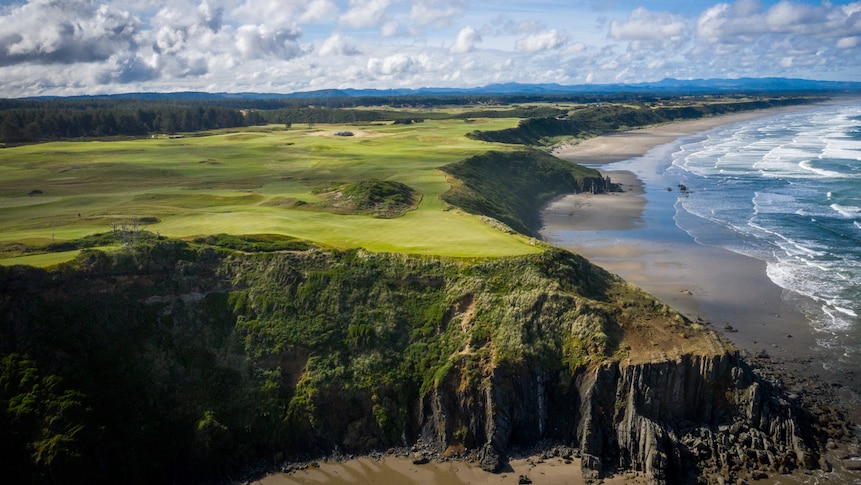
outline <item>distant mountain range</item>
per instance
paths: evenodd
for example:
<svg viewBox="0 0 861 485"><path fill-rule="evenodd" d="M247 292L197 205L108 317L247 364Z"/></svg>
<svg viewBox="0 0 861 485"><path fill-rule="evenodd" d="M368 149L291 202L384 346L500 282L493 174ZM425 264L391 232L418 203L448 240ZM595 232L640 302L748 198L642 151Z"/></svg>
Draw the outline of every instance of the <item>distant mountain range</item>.
<svg viewBox="0 0 861 485"><path fill-rule="evenodd" d="M623 93L628 94L688 95L728 94L835 93L861 93L861 82L818 81L814 80L782 78L697 79L693 80L681 80L669 78L656 82L625 84L583 84L577 85L508 83L469 88L370 89L334 89L289 93L257 93L253 92L233 93L182 92L166 93L129 93L112 95L76 96L71 98L205 99L307 99L369 97L427 96L500 95L524 95L528 96L557 95L602 95ZM58 98L53 96L40 98Z"/></svg>

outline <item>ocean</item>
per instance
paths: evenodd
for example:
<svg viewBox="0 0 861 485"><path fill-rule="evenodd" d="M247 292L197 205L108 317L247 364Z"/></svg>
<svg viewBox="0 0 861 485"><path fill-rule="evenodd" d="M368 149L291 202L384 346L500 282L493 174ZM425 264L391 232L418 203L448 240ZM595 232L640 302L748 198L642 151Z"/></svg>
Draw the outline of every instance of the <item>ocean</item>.
<svg viewBox="0 0 861 485"><path fill-rule="evenodd" d="M701 244L720 247L767 262L767 276L791 297L817 331L817 344L833 349L848 362L861 363L861 100L789 112L720 127L696 136L680 140L668 155L669 165L665 167L664 178L678 181L686 190L675 189L675 224Z"/></svg>

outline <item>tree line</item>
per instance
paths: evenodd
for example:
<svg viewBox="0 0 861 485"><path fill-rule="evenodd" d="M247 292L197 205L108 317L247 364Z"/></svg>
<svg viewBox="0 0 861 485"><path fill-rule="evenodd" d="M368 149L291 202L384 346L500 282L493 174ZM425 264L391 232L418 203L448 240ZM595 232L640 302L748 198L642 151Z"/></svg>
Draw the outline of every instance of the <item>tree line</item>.
<svg viewBox="0 0 861 485"><path fill-rule="evenodd" d="M697 119L705 117L761 109L812 103L826 99L819 97L788 97L778 98L729 101L725 99L692 102L685 100L663 104L647 103L627 104L623 105L598 103L573 112L567 117L534 117L522 120L517 127L493 131L474 131L467 134L469 138L489 142L525 145L529 146L553 144L561 137L570 136L584 138L644 126L683 120Z"/></svg>
<svg viewBox="0 0 861 485"><path fill-rule="evenodd" d="M660 102L647 97L630 95L584 96L538 96L520 95L498 96L453 96L341 97L316 99L274 98L218 98L203 94L188 97L184 98L168 95L153 95L71 98L0 99L0 144L15 144L70 139L126 136L135 137L269 124L337 123L416 122L427 119L520 118L524 120L519 127L495 133L477 132L471 136L482 140L529 144L539 143L541 138L586 133L598 134L624 126L637 126L681 118L689 118L772 105L803 102L809 98L793 98L753 102L745 101L713 103L704 102L689 106L665 106L659 109L639 109ZM570 113L553 103L583 103L597 100L593 108ZM443 106L474 106L473 109L447 111L433 108ZM624 100L637 107L605 104Z"/></svg>
<svg viewBox="0 0 861 485"><path fill-rule="evenodd" d="M571 101L570 97L488 96L413 96L371 97L339 97L312 99L286 98L219 98L187 93L185 98L169 95L131 95L100 97L0 99L0 143L15 144L68 139L126 136L137 137L158 133L176 133L267 124L336 123L413 122L429 119L459 119L501 117L526 118L564 115L562 110L546 105L498 108L508 104ZM416 113L416 109L467 105L479 107L474 110L449 113L438 110Z"/></svg>
<svg viewBox="0 0 861 485"><path fill-rule="evenodd" d="M0 110L0 143L23 143L64 139L123 136L144 136L151 133L174 133L243 126L248 125L248 119L239 110L215 106L123 105L99 107L94 106L76 107L46 101L42 106L12 108Z"/></svg>

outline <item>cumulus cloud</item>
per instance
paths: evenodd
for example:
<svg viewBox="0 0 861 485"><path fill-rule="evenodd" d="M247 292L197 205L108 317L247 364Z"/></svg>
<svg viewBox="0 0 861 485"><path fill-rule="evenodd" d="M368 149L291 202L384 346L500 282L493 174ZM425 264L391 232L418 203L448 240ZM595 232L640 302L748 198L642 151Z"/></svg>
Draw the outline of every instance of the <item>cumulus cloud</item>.
<svg viewBox="0 0 861 485"><path fill-rule="evenodd" d="M450 86L487 84L494 82L609 82L619 79L638 81L675 77L788 76L853 80L861 68L861 0L714 0L686 5L682 11L665 12L639 8L620 9L625 2L615 2L615 8L591 8L601 2L529 3L523 0L495 3L491 14L479 3L460 0L15 0L0 9L0 77L4 95L69 94L131 90L301 90L332 87Z"/></svg>
<svg viewBox="0 0 861 485"><path fill-rule="evenodd" d="M722 43L727 44L751 42L755 37L765 33L764 24L762 20L759 3L753 0L740 0L733 5L722 3L709 8L701 14L697 22L697 34L699 38L713 44Z"/></svg>
<svg viewBox="0 0 861 485"><path fill-rule="evenodd" d="M339 11L336 5L330 0L314 0L308 2L307 6L299 18L299 22L308 23L321 22L329 20L336 17Z"/></svg>
<svg viewBox="0 0 861 485"><path fill-rule="evenodd" d="M256 25L265 24L270 28L291 27L295 26L297 19L307 14L310 21L322 8L327 9L326 2L321 3L315 1L309 2L302 0L242 0L230 13L231 17L240 25Z"/></svg>
<svg viewBox="0 0 861 485"><path fill-rule="evenodd" d="M698 37L712 43L747 43L758 37L769 34L776 34L810 36L815 38L851 36L861 32L861 2L839 7L826 2L817 6L783 0L764 12L760 4L753 0L740 0L733 4L721 3L706 10L699 18L697 24L697 33Z"/></svg>
<svg viewBox="0 0 861 485"><path fill-rule="evenodd" d="M450 49L450 52L456 54L469 52L473 50L476 44L481 41L481 37L475 29L471 26L463 27L458 34L454 43Z"/></svg>
<svg viewBox="0 0 861 485"><path fill-rule="evenodd" d="M197 39L219 31L222 26L223 9L211 5L207 0L196 6L190 3L174 2L169 6L162 8L150 21L157 30L152 48L156 53L173 54L184 52L189 48L189 43L194 44L193 39Z"/></svg>
<svg viewBox="0 0 861 485"><path fill-rule="evenodd" d="M405 55L398 54L381 59L374 58L370 59L368 64L369 70L372 74L388 76L399 74L405 74L410 72L414 68L415 64L411 58Z"/></svg>
<svg viewBox="0 0 861 485"><path fill-rule="evenodd" d="M395 54L381 59L379 58L372 58L368 60L367 68L370 73L375 76L385 76L389 77L394 75L411 73L419 64L412 58L404 54Z"/></svg>
<svg viewBox="0 0 861 485"><path fill-rule="evenodd" d="M104 85L117 83L124 84L151 81L160 78L160 72L152 65L142 58L137 56L121 56L114 59L103 69L96 74L96 83Z"/></svg>
<svg viewBox="0 0 861 485"><path fill-rule="evenodd" d="M386 37L394 37L400 33L400 27L397 21L388 21L382 26L381 31L381 36Z"/></svg>
<svg viewBox="0 0 861 485"><path fill-rule="evenodd" d="M302 54L302 50L297 41L300 34L296 31L287 29L272 30L263 25L243 25L236 31L236 47L241 55L248 59L256 59L272 57L284 60L292 59Z"/></svg>
<svg viewBox="0 0 861 485"><path fill-rule="evenodd" d="M561 33L554 29L551 29L526 36L516 41L515 45L515 49L521 52L536 53L555 49L561 46L566 42L567 38L565 34Z"/></svg>
<svg viewBox="0 0 861 485"><path fill-rule="evenodd" d="M455 5L451 5L452 2L444 3L444 5L437 5L441 2L433 1L421 0L413 4L410 14L411 19L421 25L429 25L446 26L455 15L460 12L459 3L454 1Z"/></svg>
<svg viewBox="0 0 861 485"><path fill-rule="evenodd" d="M349 38L344 36L339 33L335 33L326 39L320 47L318 53L323 56L341 55L348 56L358 55L360 52L356 46L352 42Z"/></svg>
<svg viewBox="0 0 861 485"><path fill-rule="evenodd" d="M636 8L629 16L625 22L612 21L610 25L610 36L617 40L640 41L649 41L653 40L660 41L680 38L687 29L687 25L681 17L670 13L655 13L642 8Z"/></svg>
<svg viewBox="0 0 861 485"><path fill-rule="evenodd" d="M359 28L375 27L381 25L385 18L386 11L391 4L391 0L350 0L351 8L340 17L340 24L348 27Z"/></svg>
<svg viewBox="0 0 861 485"><path fill-rule="evenodd" d="M858 46L859 41L859 37L845 37L838 40L836 47L840 49L850 49Z"/></svg>
<svg viewBox="0 0 861 485"><path fill-rule="evenodd" d="M569 46L565 49L564 54L567 56L579 56L587 51L587 46L582 43L576 43Z"/></svg>
<svg viewBox="0 0 861 485"><path fill-rule="evenodd" d="M815 32L817 26L827 22L828 18L825 7L790 3L786 1L782 1L770 9L765 15L765 22L771 32L777 32L801 34Z"/></svg>
<svg viewBox="0 0 861 485"><path fill-rule="evenodd" d="M0 17L0 66L31 62L50 64L103 61L120 52L134 48L142 23L129 13L87 0L34 0L29 3L8 10L6 15Z"/></svg>

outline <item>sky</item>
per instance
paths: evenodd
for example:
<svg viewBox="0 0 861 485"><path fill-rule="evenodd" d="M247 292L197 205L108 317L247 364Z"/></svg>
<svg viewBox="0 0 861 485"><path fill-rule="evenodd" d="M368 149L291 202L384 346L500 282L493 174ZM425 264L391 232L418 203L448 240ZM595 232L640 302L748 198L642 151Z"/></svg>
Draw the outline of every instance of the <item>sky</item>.
<svg viewBox="0 0 861 485"><path fill-rule="evenodd" d="M527 83L590 84L653 82L670 77L680 79L759 77L782 77L861 82L861 1L781 0L688 1L678 0L541 0L533 1L409 0L0 0L0 97L189 91L285 93L334 88L374 88L471 87L510 82Z"/></svg>

